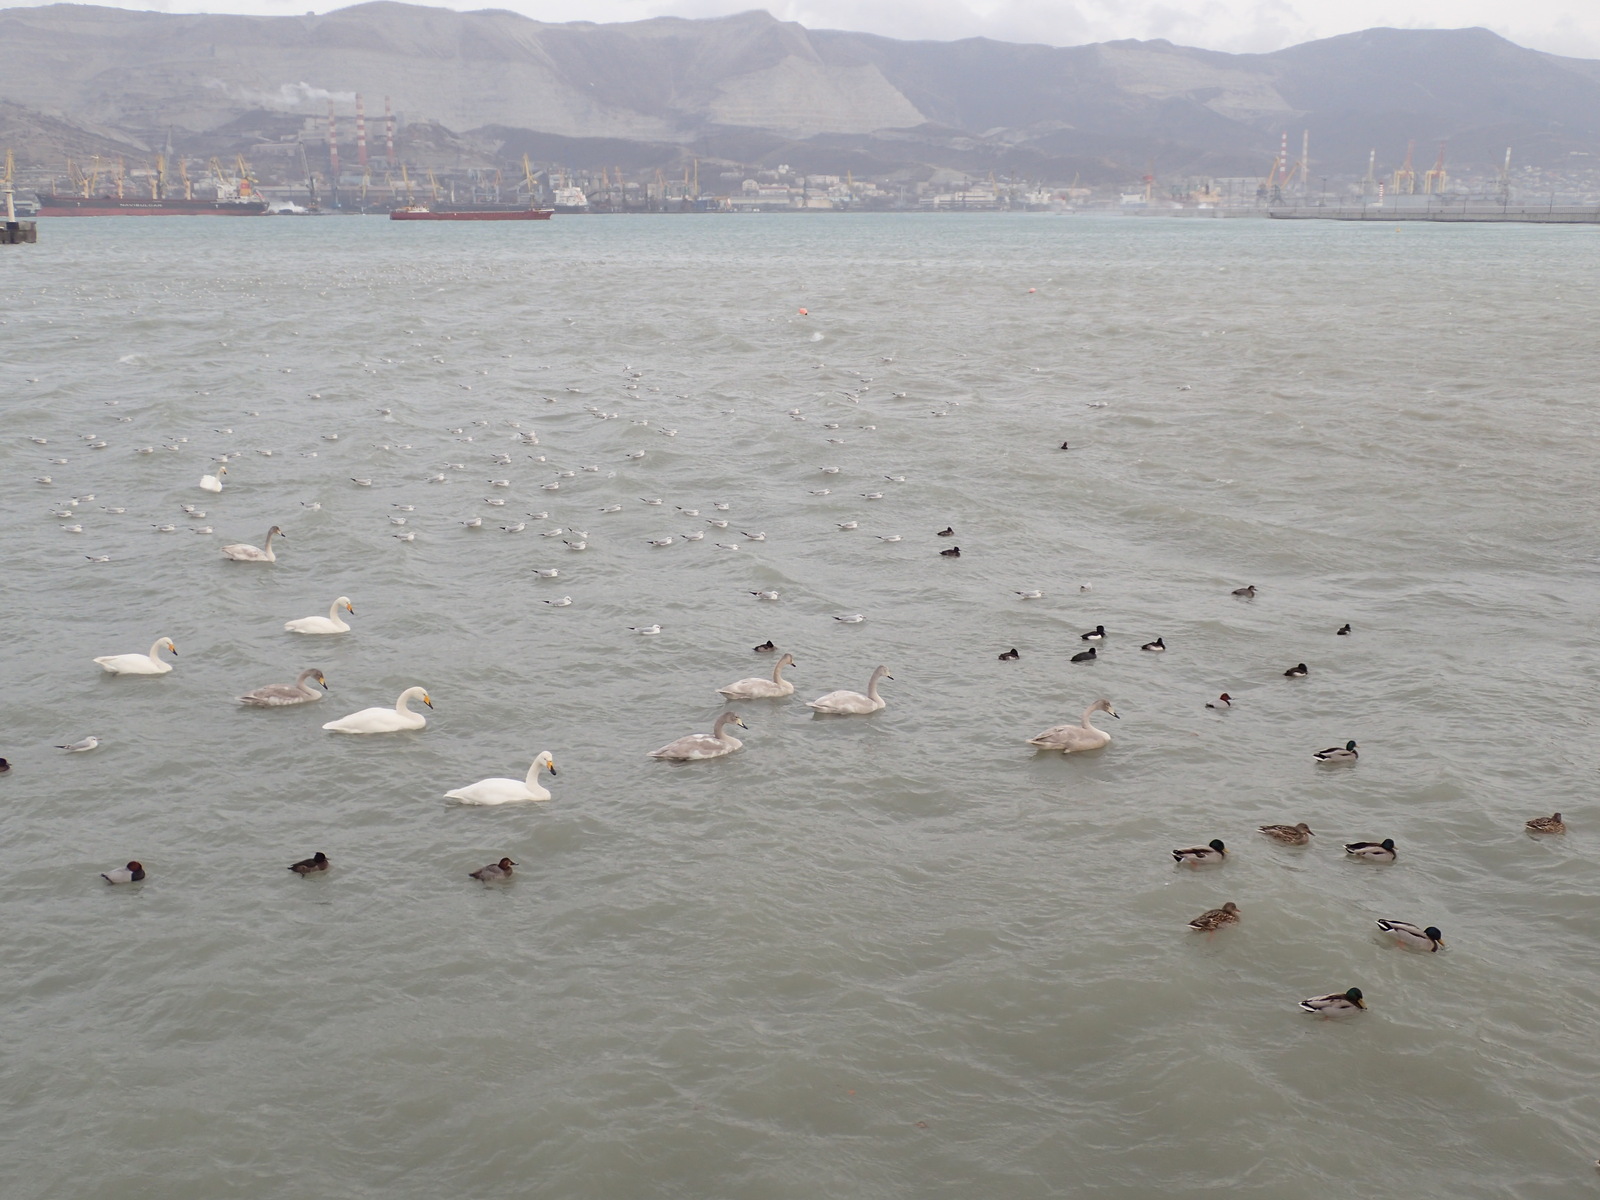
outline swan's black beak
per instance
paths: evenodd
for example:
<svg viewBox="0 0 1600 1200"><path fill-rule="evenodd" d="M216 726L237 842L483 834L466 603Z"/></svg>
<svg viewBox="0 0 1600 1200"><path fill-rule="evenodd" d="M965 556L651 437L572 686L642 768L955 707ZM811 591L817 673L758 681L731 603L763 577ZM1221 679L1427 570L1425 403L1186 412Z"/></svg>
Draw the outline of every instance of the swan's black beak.
<svg viewBox="0 0 1600 1200"><path fill-rule="evenodd" d="M547 763L546 765L547 769L552 776L558 775L558 771L553 763Z"/></svg>

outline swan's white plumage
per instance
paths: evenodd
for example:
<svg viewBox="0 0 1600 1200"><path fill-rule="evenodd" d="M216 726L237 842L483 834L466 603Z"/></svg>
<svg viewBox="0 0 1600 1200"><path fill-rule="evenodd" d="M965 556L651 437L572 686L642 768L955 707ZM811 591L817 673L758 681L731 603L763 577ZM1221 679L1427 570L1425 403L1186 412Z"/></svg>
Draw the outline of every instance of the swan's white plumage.
<svg viewBox="0 0 1600 1200"><path fill-rule="evenodd" d="M148 675L165 674L172 670L171 664L161 661L158 656L159 651L164 648L177 655L175 644L168 638L164 637L156 641L147 654L127 654L97 657L93 661L110 674L137 674Z"/></svg>
<svg viewBox="0 0 1600 1200"><path fill-rule="evenodd" d="M327 617L316 616L298 619L287 622L284 627L286 631L308 634L334 634L348 631L351 627L338 615L340 609L345 609L354 615L353 604L347 596L341 596L331 606Z"/></svg>
<svg viewBox="0 0 1600 1200"><path fill-rule="evenodd" d="M465 804L490 805L529 801L544 801L551 798L551 793L539 783L538 776L541 768L548 768L552 775L557 774L551 753L545 750L535 758L524 780L505 778L490 778L447 792L444 796Z"/></svg>
<svg viewBox="0 0 1600 1200"><path fill-rule="evenodd" d="M408 701L417 697L431 709L431 699L423 687L411 687L402 692L392 708L375 707L362 710L321 726L324 730L357 734L370 734L423 729L426 724L425 716L408 708Z"/></svg>

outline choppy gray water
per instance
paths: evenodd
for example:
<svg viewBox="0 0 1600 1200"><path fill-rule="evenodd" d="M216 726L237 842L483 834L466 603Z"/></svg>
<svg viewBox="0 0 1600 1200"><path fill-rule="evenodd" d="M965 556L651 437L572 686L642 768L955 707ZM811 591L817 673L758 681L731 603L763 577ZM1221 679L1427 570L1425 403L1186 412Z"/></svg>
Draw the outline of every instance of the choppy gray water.
<svg viewBox="0 0 1600 1200"><path fill-rule="evenodd" d="M0 494L6 570L0 843L0 1079L8 1197L152 1196L989 1197L1186 1195L1546 1198L1590 1194L1600 1142L1597 937L1595 360L1600 244L1591 230L1011 218L559 219L543 227L393 225L380 220L58 221L0 260ZM797 656L795 698L743 703L745 749L716 762L670 766L645 752L714 720L720 685L771 669L750 647L769 638ZM561 769L548 804L469 809L441 794L485 775L520 776L543 748ZM423 684L436 704L424 733L349 739L320 723ZM1106 751L1063 759L1023 743L1104 695L1122 712ZM334 689L321 703L283 711L240 710L233 696L313 664ZM884 661L888 709L867 719L813 718L804 699L863 684ZM165 678L110 678L89 661L165 636L181 651ZM1412 955L1379 940L1374 917L1441 925L1449 950ZM1358 985L1372 1011L1339 1023L1298 1012L1299 998ZM288 532L275 567L224 563L221 543L258 540L272 522ZM348 593L354 631L320 640L281 632ZM1236 852L1221 870L1175 871L1168 850L1221 836ZM1306 820L1319 836L1304 852L1265 844L1256 823ZM1390 836L1401 853L1388 868L1344 860L1340 842ZM1244 923L1207 939L1184 922L1231 898ZM512 884L486 889L465 875L505 853L522 864ZM1318 768L1310 752L1356 738L1353 769ZM237 450L221 496L195 486L215 456ZM1111 630L1099 663L1067 664L1096 623ZM1559 809L1572 832L1539 842L1521 824ZM134 857L150 879L111 889L96 874ZM304 881L283 867L320 849L335 869ZM103 746L72 756L52 747L91 733ZM540 530L586 530L582 554Z"/></svg>

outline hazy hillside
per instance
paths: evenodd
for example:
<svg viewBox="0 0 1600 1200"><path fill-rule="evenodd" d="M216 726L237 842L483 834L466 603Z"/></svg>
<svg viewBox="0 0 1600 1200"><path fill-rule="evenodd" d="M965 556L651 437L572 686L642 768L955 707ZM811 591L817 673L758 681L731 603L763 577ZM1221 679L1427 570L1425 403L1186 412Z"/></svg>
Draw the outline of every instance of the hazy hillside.
<svg viewBox="0 0 1600 1200"><path fill-rule="evenodd" d="M660 19L615 25L541 23L499 10L463 13L379 1L319 16L252 17L160 14L75 5L0 10L0 98L6 134L25 154L55 152L57 140L157 145L171 127L176 142L214 153L294 131L301 116L324 116L331 92L348 127L354 93L365 94L370 118L388 95L405 121L437 123L487 151L530 152L576 164L669 165L690 154L750 163L782 160L806 170L1006 169L1048 178L1123 179L1153 163L1163 173L1261 173L1284 130L1311 129L1314 160L1328 173L1363 171L1369 146L1392 168L1412 138L1429 162L1438 140L1449 140L1451 167L1497 162L1509 143L1522 163L1565 166L1573 151L1600 156L1600 64L1524 50L1484 30L1418 31L1376 29L1262 55L1230 55L1153 42L1121 42L1066 48L987 41L907 42L847 32L810 31L759 11L713 20Z"/></svg>

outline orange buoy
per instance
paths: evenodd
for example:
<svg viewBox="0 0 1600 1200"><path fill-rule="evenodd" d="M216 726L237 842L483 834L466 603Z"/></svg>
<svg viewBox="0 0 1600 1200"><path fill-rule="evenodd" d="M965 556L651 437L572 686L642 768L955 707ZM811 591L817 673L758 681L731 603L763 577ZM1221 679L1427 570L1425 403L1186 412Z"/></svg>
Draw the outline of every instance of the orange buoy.
<svg viewBox="0 0 1600 1200"><path fill-rule="evenodd" d="M1036 294L1036 288L1028 288L1028 294Z"/></svg>
<svg viewBox="0 0 1600 1200"><path fill-rule="evenodd" d="M803 307L798 309L798 314L802 316L808 316L809 314L807 309Z"/></svg>

